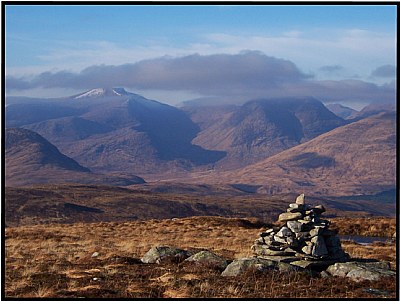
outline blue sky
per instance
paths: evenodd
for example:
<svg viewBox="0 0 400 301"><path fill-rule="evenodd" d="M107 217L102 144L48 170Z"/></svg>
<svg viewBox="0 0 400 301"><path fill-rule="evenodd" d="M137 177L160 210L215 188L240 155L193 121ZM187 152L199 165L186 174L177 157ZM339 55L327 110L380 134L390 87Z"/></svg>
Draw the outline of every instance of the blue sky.
<svg viewBox="0 0 400 301"><path fill-rule="evenodd" d="M12 5L6 7L6 75L10 80L7 89L7 95L28 95L48 97L81 91L110 80L110 84L121 85L132 91L170 103L178 103L183 100L200 97L233 98L229 93L223 93L245 76L252 92L246 91L246 84L234 93L238 99L267 95L279 96L278 90L285 90L289 95L299 93L316 95L330 101L360 103L365 95L382 92L390 99L387 88L393 90L396 61L396 6L356 5L317 6L301 5L254 5L248 6L226 5L166 5L138 5L110 6L88 5L66 6ZM214 85L219 83L221 88L210 87L199 77L201 84L196 85L196 72L208 76L202 66L216 67L212 76ZM344 85L359 92L334 98L335 87L341 91ZM291 82L285 82L273 72L280 74L290 65ZM267 79L279 86L266 85L255 92L254 86L263 86L256 83L259 78ZM145 83L139 80L140 71L151 79ZM96 67L97 81L87 75ZM238 72L229 83L226 74ZM259 70L260 63L266 70ZM371 97L364 102L375 101ZM126 80L126 76L131 76L132 80ZM182 81L181 74L186 74Z"/></svg>

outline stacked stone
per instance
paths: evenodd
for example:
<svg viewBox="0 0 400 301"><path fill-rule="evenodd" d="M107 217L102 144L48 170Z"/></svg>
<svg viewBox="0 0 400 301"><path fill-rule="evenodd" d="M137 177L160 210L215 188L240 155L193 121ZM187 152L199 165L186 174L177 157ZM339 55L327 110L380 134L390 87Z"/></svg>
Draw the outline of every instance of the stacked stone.
<svg viewBox="0 0 400 301"><path fill-rule="evenodd" d="M269 229L261 233L259 238L255 240L254 244L251 248L257 257L270 256L292 256L312 260L331 260L340 261L349 257L342 249L340 242L336 232L329 229L329 221L321 218L321 214L326 211L322 205L312 206L305 204L304 193L297 197L295 203L290 204L286 212L279 215L278 221L283 223L283 226Z"/></svg>

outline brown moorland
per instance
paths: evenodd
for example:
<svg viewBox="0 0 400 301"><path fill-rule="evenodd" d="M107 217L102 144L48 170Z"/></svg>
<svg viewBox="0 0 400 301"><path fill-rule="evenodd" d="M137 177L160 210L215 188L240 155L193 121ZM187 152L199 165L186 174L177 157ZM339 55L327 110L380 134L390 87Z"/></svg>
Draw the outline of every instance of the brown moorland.
<svg viewBox="0 0 400 301"><path fill-rule="evenodd" d="M248 219L213 217L192 217L188 218L123 222L112 222L38 225L32 226L10 227L5 229L6 270L5 277L5 293L7 297L186 297L249 297L268 298L285 297L289 298L308 297L362 298L381 297L395 298L397 289L394 277L377 281L354 282L346 278L330 277L326 278L305 273L290 273L270 272L261 274L255 271L250 271L238 277L220 277L221 270L214 266L183 262L169 262L158 264L143 264L138 260L154 245L168 245L190 250L198 250L207 249L230 260L251 255L250 245L264 226L253 219ZM396 247L394 243L376 244L365 246L344 241L343 247L352 257L388 260L395 269ZM367 219L366 223L372 226L374 219Z"/></svg>
<svg viewBox="0 0 400 301"><path fill-rule="evenodd" d="M147 184L133 185L129 187L120 187L100 185L60 184L35 185L23 187L5 187L5 194L6 205L5 210L5 220L6 226L32 225L47 223L65 223L110 221L130 221L156 219L176 218L195 216L253 217L265 222L273 222L278 216L297 196L293 194L286 194L274 196L268 196L261 194L243 192L243 186L215 185L172 184L164 183L159 184ZM377 201L369 200L360 200L334 199L318 197L307 197L307 201L311 204L321 204L325 206L330 216L362 217L371 216L393 216L395 211L395 204L380 203L377 207Z"/></svg>

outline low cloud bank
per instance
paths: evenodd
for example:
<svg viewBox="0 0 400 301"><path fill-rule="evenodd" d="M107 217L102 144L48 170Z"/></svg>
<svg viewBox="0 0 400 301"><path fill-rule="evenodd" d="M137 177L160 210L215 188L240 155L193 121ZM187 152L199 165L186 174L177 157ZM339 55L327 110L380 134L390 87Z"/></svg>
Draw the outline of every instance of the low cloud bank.
<svg viewBox="0 0 400 301"><path fill-rule="evenodd" d="M11 91L19 91L37 88L60 88L89 89L97 87L109 87L120 86L134 89L149 90L188 91L209 97L226 97L250 99L256 97L314 96L326 102L343 101L384 102L395 102L395 85L378 85L358 80L324 81L315 80L312 76L304 73L291 61L268 56L260 52L254 51L247 51L236 54L192 55L175 58L165 56L160 58L145 60L133 64L113 65L101 65L91 66L77 73L67 71L53 72L46 72L29 77L6 77L6 90ZM375 76L386 77L393 77L393 66L387 65L378 68L371 73ZM338 71L343 67L335 65L323 68L328 72Z"/></svg>

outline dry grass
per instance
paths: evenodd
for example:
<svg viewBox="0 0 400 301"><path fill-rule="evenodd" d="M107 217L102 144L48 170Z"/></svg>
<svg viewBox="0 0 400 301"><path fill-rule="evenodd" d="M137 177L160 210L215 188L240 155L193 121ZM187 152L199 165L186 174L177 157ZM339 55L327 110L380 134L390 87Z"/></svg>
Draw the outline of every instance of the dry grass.
<svg viewBox="0 0 400 301"><path fill-rule="evenodd" d="M232 259L251 255L250 247L263 226L255 220L247 220L235 218L195 217L169 220L152 220L137 222L120 222L60 225L54 224L6 228L6 255L5 294L9 297L187 297L375 297L363 290L368 287L388 291L389 296L394 296L396 289L395 280L355 283L346 279L312 277L308 274L275 272L260 274L252 271L240 277L224 278L220 276L221 271L211 266L198 265L194 263L141 264L138 259L144 255L152 246L162 244L188 249L208 249L228 259ZM392 263L396 261L396 253L394 244L365 246L347 243L343 243L345 250L355 257L384 259ZM92 257L93 252L99 252L98 256Z"/></svg>
<svg viewBox="0 0 400 301"><path fill-rule="evenodd" d="M391 238L396 231L396 218L380 217L367 217L365 218L336 218L332 219L332 223L331 227L338 229L339 233L343 235L355 235L368 236L387 237Z"/></svg>
<svg viewBox="0 0 400 301"><path fill-rule="evenodd" d="M392 269L397 269L397 254L396 249L394 243L386 243L376 242L369 245L362 245L355 243L351 241L342 241L342 246L344 250L348 253L354 258L360 258L375 259L383 261L388 261L390 264Z"/></svg>

